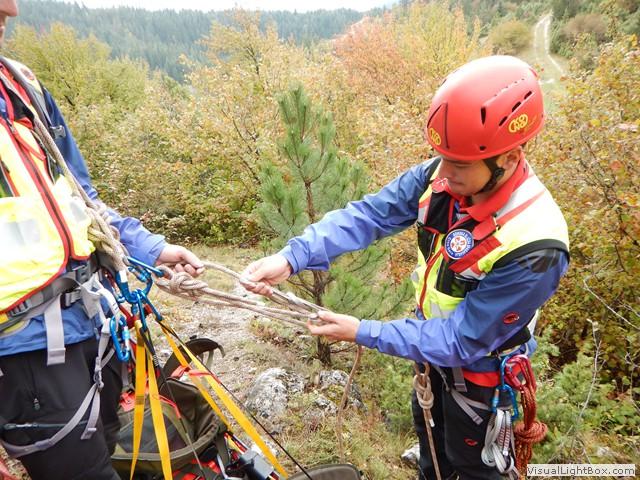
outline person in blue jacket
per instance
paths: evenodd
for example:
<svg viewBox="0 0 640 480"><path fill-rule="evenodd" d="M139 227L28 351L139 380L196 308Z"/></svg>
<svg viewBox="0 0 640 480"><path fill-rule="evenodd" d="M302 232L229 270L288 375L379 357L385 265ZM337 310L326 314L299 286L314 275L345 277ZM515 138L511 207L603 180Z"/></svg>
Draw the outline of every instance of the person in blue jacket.
<svg viewBox="0 0 640 480"><path fill-rule="evenodd" d="M93 384L100 328L99 316L89 317L78 288L50 297L58 279L64 276L78 285L92 276L96 269L95 255L81 255L82 250L88 248L86 226L79 229L73 213L63 209L70 198L62 188L63 182L41 145L36 142L33 130L35 105L26 93L30 82L38 89L55 142L71 172L94 202L100 202L92 184L86 164L53 98L39 84L28 68L11 60L3 59L0 65L0 158L2 162L0 200L0 286L2 301L11 305L0 312L0 441L20 446L51 438L65 426L76 412ZM119 428L117 409L122 386L120 365L115 355L102 370L100 420L87 439L80 438L88 421L86 416L73 430L47 448L41 446L19 458L32 479L69 479L114 480L119 478L111 466L110 455L114 448ZM197 256L184 247L167 243L162 236L148 232L137 219L119 216L115 211L109 211L111 223L120 233L120 239L131 256L147 264L176 263L175 269L197 276L205 269ZM57 307L51 310L60 319L59 348L52 352L52 336L45 326L47 313L24 318L24 313L45 301ZM4 34L7 18L18 15L16 0L0 0L0 41ZM55 275L32 291L24 284L46 275L52 264ZM35 210L49 212L51 218L34 213L34 218L24 218L26 205L33 205ZM25 251L35 255L25 271L25 259L19 258ZM41 245L34 249L25 238ZM24 319L11 327L11 319Z"/></svg>
<svg viewBox="0 0 640 480"><path fill-rule="evenodd" d="M479 479L500 478L502 473L483 462L482 455L490 413L488 406L498 381L499 362L508 353L531 353L537 345L532 335L538 309L552 296L568 267L568 237L566 224L558 207L525 159L523 146L541 130L544 120L544 108L537 75L527 64L513 57L495 56L474 60L450 74L433 97L425 130L427 140L439 155L409 169L376 193L349 203L345 208L327 213L320 221L307 227L300 236L290 239L284 250L248 265L243 273L247 290L269 296L272 286L305 269L326 270L340 254L365 248L377 240L415 226L418 238L417 267L412 277L416 290L416 317L389 321L367 320L327 311L320 312L321 325L309 325L310 332L336 340L350 341L389 354L432 365L430 377L435 400L432 410L437 458L443 478ZM435 478L435 469L430 453L422 410L413 394L414 421L420 444L419 478Z"/></svg>

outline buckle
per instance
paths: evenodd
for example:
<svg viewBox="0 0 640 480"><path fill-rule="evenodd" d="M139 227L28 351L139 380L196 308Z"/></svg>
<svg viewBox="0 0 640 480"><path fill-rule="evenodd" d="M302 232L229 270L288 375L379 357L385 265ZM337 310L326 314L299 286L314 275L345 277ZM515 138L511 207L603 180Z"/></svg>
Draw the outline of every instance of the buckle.
<svg viewBox="0 0 640 480"><path fill-rule="evenodd" d="M52 136L54 139L67 137L66 136L66 131L62 125L57 125L59 126L51 126L50 128L50 132Z"/></svg>
<svg viewBox="0 0 640 480"><path fill-rule="evenodd" d="M81 299L82 294L80 289L76 288L66 292L62 294L60 300L61 304L61 308L64 309L68 308Z"/></svg>
<svg viewBox="0 0 640 480"><path fill-rule="evenodd" d="M90 261L73 269L72 270L76 282L80 284L86 283L91 277L93 273Z"/></svg>

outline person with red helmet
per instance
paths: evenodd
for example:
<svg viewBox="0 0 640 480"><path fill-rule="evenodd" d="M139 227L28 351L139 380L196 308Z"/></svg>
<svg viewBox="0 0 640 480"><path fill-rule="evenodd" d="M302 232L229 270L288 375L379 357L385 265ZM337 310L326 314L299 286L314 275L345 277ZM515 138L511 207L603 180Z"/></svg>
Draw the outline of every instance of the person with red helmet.
<svg viewBox="0 0 640 480"><path fill-rule="evenodd" d="M365 248L372 242L416 225L418 241L418 264L412 276L416 294L416 317L389 321L366 320L326 311L319 314L322 325L309 325L310 332L336 340L350 341L389 354L432 365L429 377L435 401L431 409L437 461L442 478L486 479L517 476L510 455L495 459L487 436L495 426L495 412L511 399L496 396L499 407L491 403L499 383L500 363L511 354L530 354L537 348L533 332L539 308L552 296L568 267L569 247L567 228L562 213L525 158L523 146L541 131L545 118L542 94L536 72L526 63L511 56L490 56L469 62L450 74L436 91L427 116L425 137L439 155L406 171L376 193L330 213L289 242L280 252L252 263L243 272L248 290L268 296L273 286L304 269L327 269L331 261L342 253ZM414 393L413 404L415 426L420 443L419 478L437 478L431 457L423 414Z"/></svg>

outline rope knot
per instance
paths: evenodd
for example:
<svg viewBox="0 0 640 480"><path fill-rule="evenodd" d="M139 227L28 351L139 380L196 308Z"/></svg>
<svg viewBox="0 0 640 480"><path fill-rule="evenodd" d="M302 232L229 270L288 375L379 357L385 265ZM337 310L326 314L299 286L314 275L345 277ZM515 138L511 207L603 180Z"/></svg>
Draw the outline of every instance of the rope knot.
<svg viewBox="0 0 640 480"><path fill-rule="evenodd" d="M202 290L209 286L204 282L196 280L187 272L177 272L165 265L162 265L158 267L163 273L164 277L157 279L156 282L158 286L164 288L170 293L175 294L182 293L186 293L191 296L195 297L203 294Z"/></svg>
<svg viewBox="0 0 640 480"><path fill-rule="evenodd" d="M433 392L432 391L430 378L425 373L415 374L413 381L413 385L417 395L417 399L419 404L422 408L426 410L430 410L433 406L434 400Z"/></svg>

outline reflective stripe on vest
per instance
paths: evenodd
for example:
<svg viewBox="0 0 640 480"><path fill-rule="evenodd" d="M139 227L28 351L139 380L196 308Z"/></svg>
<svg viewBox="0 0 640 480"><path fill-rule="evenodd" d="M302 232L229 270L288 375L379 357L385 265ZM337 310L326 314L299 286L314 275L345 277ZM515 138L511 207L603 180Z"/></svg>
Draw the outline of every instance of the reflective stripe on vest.
<svg viewBox="0 0 640 480"><path fill-rule="evenodd" d="M0 90L7 103L7 111L2 113L0 120L0 156L5 184L9 186L11 195L0 198L0 313L8 311L35 293L48 285L66 269L69 259L86 260L95 249L88 237L89 220L84 202L73 194L69 182L61 175L56 175L48 157L36 140L31 122L28 118L14 119L14 105L10 104L12 97L7 93L9 86L0 82ZM23 95L22 102L36 114L27 97ZM25 90L13 82L14 89L20 92ZM9 74L5 67L0 67L7 78ZM0 314L0 322L6 321L6 315ZM34 76L33 86L39 85ZM11 329L20 329L19 324Z"/></svg>
<svg viewBox="0 0 640 480"><path fill-rule="evenodd" d="M515 189L508 201L493 217L491 228L471 250L449 267L463 281L480 281L490 272L496 262L509 253L523 246L542 240L555 240L568 248L569 243L566 223L558 207L548 191L531 170L529 177ZM418 249L418 264L411 277L415 288L417 304L427 320L431 318L448 318L465 296L453 296L436 289L436 282L445 257L444 241L447 234L434 232L429 245ZM420 199L418 218L419 226L426 223L432 192L432 183L440 169L436 169L429 180L429 186ZM486 223L482 222L477 226L480 230L486 228Z"/></svg>

